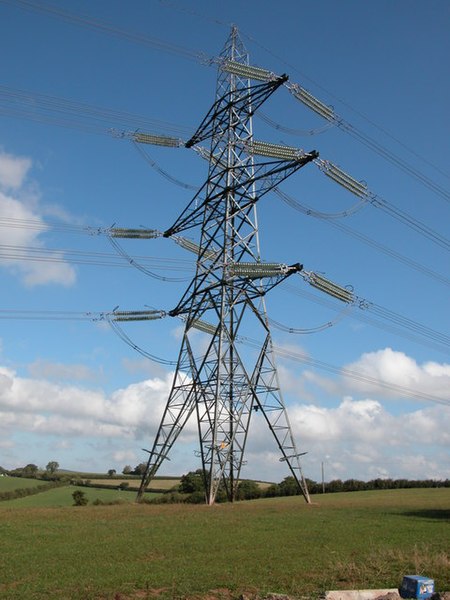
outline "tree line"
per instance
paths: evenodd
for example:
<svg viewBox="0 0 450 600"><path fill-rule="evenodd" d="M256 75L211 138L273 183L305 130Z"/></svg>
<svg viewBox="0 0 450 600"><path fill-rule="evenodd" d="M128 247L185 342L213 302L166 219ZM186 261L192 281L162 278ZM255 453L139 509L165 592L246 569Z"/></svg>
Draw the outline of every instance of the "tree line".
<svg viewBox="0 0 450 600"><path fill-rule="evenodd" d="M388 489L423 488L450 487L450 480L419 480L397 479L383 479L379 478L366 482L354 479L350 479L343 481L339 479L324 483L319 483L309 479L306 480L310 494L330 493ZM235 500L247 500L252 499L300 495L300 491L293 476L288 476L279 483L264 485L252 480L243 480L238 483ZM182 476L177 491L172 490L153 502L176 502L203 503L205 499L205 492L203 471L199 469ZM217 493L216 502L226 502L228 498L222 486Z"/></svg>
<svg viewBox="0 0 450 600"><path fill-rule="evenodd" d="M366 481L351 478L346 480L337 479L327 482L317 482L310 479L305 479L311 496L316 494L376 490L450 487L450 479L438 480L431 479L421 480L382 478L378 478ZM287 476L279 483L263 484L250 480L243 480L239 482L234 499L239 500L299 495L300 491L293 476ZM178 485L171 489L158 499L151 502L178 502L203 503L205 498L204 478L202 469L197 469L182 476ZM69 482L73 479L66 474L58 473L59 465L58 461L50 461L46 466L45 470L40 470L36 465L31 463L23 467L11 470L0 467L0 474L62 482ZM147 463L141 463L133 468L128 464L123 468L122 473L128 476L141 476L145 471ZM217 493L216 502L227 502L227 496L223 487ZM114 478L116 474L116 469L108 469L107 478ZM128 483L122 482L121 489L128 489ZM78 484L88 485L91 483L82 481ZM17 492L22 495L28 492Z"/></svg>
<svg viewBox="0 0 450 600"><path fill-rule="evenodd" d="M450 487L450 480L435 480L431 479L423 480L411 480L403 478L399 479L383 478L378 478L368 481L364 481L352 478L346 480L336 479L329 482L318 483L318 482L308 479L306 481L310 494L379 490L394 489L427 488ZM281 483L270 485L265 491L265 497L293 495L300 493L293 477L286 477Z"/></svg>

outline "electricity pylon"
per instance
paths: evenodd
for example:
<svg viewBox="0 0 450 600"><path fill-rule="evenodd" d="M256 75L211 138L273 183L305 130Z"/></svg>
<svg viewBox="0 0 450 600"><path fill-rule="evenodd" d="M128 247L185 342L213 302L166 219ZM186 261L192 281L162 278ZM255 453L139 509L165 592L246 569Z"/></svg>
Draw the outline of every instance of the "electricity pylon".
<svg viewBox="0 0 450 600"><path fill-rule="evenodd" d="M234 500L244 460L244 453L251 420L262 417L275 438L282 460L286 462L306 501L310 501L278 379L264 298L265 294L289 276L302 270L302 264L263 263L260 258L256 204L261 198L288 177L318 156L315 151L307 153L283 146L253 140L252 116L287 79L284 75L279 77L249 65L247 53L238 36L236 28L232 28L231 34L220 56L215 102L193 136L186 144L207 156L209 163L208 178L176 221L163 235L175 239L183 231L199 229L196 273L177 305L168 315L183 318L184 332L172 386L159 428L143 475L138 497L139 501L191 416L196 416L207 504L213 504L220 486L224 487L228 500ZM239 344L250 335L252 351ZM199 143L210 140L210 148L207 152Z"/></svg>

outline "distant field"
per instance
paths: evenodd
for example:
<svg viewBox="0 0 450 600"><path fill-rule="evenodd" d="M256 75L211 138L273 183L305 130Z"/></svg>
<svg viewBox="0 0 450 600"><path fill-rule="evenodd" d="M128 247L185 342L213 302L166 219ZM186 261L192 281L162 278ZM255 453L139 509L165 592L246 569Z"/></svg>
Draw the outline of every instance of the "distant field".
<svg viewBox="0 0 450 600"><path fill-rule="evenodd" d="M89 480L92 485L109 485L112 487L117 487L123 482L129 484L129 488L137 490L139 488L141 481L140 479L119 478L115 478L99 479L93 478ZM180 480L178 479L153 479L147 489L156 489L169 490L173 488L177 488L179 484Z"/></svg>
<svg viewBox="0 0 450 600"><path fill-rule="evenodd" d="M0 477L0 492L12 491L21 488L29 488L34 487L45 484L47 482L40 480L15 477Z"/></svg>
<svg viewBox="0 0 450 600"><path fill-rule="evenodd" d="M121 491L114 489L100 489L81 486L68 486L56 488L27 497L7 501L0 503L6 507L25 508L45 508L68 507L73 505L73 499L72 495L75 490L82 490L91 504L96 498L104 502L118 501L130 503L136 500L136 491ZM145 496L151 498L156 498L162 494L150 493Z"/></svg>
<svg viewBox="0 0 450 600"><path fill-rule="evenodd" d="M123 482L129 484L128 488L138 490L141 479L136 479L113 477L115 478L103 478L101 479L93 478L89 480L92 485L109 485L112 487L118 487ZM156 478L151 481L148 487L149 490L156 489L166 490L177 489L181 479L172 477L167 479L161 478ZM263 489L265 489L271 485L269 482L255 482Z"/></svg>
<svg viewBox="0 0 450 600"><path fill-rule="evenodd" d="M315 599L326 589L354 589L398 586L404 574L416 573L435 578L436 590L450 590L450 489L391 490L335 494L313 497L314 505L308 507L300 497L277 498L218 505L137 505L133 503L113 506L101 506L18 509L25 502L64 492L62 488L22 500L0 503L0 598L19 599L121 600L142 598L227 600L245 594L277 592ZM92 498L114 491L80 488ZM121 498L131 493L120 491ZM70 496L75 487L67 489Z"/></svg>

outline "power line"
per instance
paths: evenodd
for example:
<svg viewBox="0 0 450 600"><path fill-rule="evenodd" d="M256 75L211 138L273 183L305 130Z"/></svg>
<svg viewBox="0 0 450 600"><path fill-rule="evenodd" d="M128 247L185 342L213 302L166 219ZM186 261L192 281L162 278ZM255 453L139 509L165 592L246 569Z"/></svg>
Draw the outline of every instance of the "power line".
<svg viewBox="0 0 450 600"><path fill-rule="evenodd" d="M130 255L108 234L108 230L103 231L88 227L61 227L62 232L89 234L105 232L109 240L125 261L117 260L115 254L103 252L91 252L62 248L48 248L0 244L0 260L11 261L53 262L79 264L94 266L127 267L131 266L139 269L148 275L164 281L181 281L185 278L172 278L155 274L152 270L176 271L185 273L193 271L194 266L191 260L183 259L172 259L143 255ZM448 345L450 339L446 335L432 330L420 324L369 301L361 301L364 307L394 325L383 324L358 311L351 313L353 317L402 336L427 345L439 350ZM418 264L382 246L359 233L339 224L338 227L370 244L374 245L386 253L419 270L448 284L448 280ZM285 331L303 333L311 333L320 331L333 325L337 319L314 328L296 328L274 321L275 326ZM43 222L35 220L2 219L7 226L21 227L42 228ZM296 293L317 301L317 297L310 295L306 292L297 289ZM197 252L198 248L194 244L193 251ZM306 207L300 205L303 211L307 211ZM288 287L294 294L294 288ZM418 336L425 338L422 342ZM283 199L286 195L280 194ZM178 238L173 240L178 242Z"/></svg>
<svg viewBox="0 0 450 600"><path fill-rule="evenodd" d="M281 287L290 293L307 299L315 303L323 305L339 313L335 318L316 327L302 328L286 325L274 319L269 320L277 328L288 333L307 334L320 332L334 325L346 316L369 324L415 342L438 350L445 353L449 353L450 336L441 331L437 331L425 325L389 309L365 299L355 296L354 306L361 308L352 311L337 309L335 304L322 297L285 282ZM13 247L13 251L9 254L2 252L0 245L0 259L22 261L68 263L94 266L125 267L141 265L146 265L141 270L146 274L150 274L163 281L184 281L185 278L171 278L150 273L149 269L190 273L194 271L194 263L186 259L174 259L146 256L127 257L126 262L113 260L116 255L109 253L92 253L74 250L62 249L47 249L27 247ZM374 319L371 315L375 315L379 319Z"/></svg>
<svg viewBox="0 0 450 600"><path fill-rule="evenodd" d="M450 250L450 240L438 232L429 227L411 215L395 206L391 203L369 190L364 182L359 181L328 160L325 160L316 156L313 160L318 169L333 181L343 187L348 191L357 196L361 201L351 209L354 213L365 204L370 205L383 211L387 214L446 250ZM249 151L257 155L258 151L251 150L258 145L267 148L271 147L279 148L293 156L297 155L300 156L305 155L305 151L301 148L281 145L276 145L253 141L251 146L248 147ZM202 157L209 160L212 158L208 150L202 148L197 145L193 147ZM292 204L296 203L281 193L280 194L284 199ZM246 67L250 72L255 67ZM338 216L344 216L346 213L342 213Z"/></svg>
<svg viewBox="0 0 450 600"><path fill-rule="evenodd" d="M335 213L327 213L316 210L310 206L300 202L284 192L278 189L274 191L280 199L291 207L305 215L320 219L327 223L331 226L341 230L346 234L376 249L390 257L429 277L446 285L450 285L450 281L448 277L433 270L392 249L362 233L342 223L336 221L336 219L349 216L360 210L367 205L365 201L361 200L348 209Z"/></svg>
<svg viewBox="0 0 450 600"><path fill-rule="evenodd" d="M14 4L25 10L41 12L68 22L130 41L148 46L158 50L174 54L207 65L215 64L217 59L209 58L202 52L196 51L138 33L119 28L112 24L91 17L78 15L50 5L38 4L30 0L0 0L0 1ZM450 192L419 171L397 155L344 119L340 115L335 115L332 120L339 128L413 178L444 199L450 202ZM445 176L450 176L441 170L423 156L412 150L384 129L368 119L361 112L354 110L361 116L397 143L420 159L422 163L425 162ZM279 57L258 42L251 36L244 34L247 38L265 51L291 68L295 71L299 72L297 68ZM338 100L353 110L351 106L340 99ZM288 84L291 90L296 85ZM314 83L326 91L324 87Z"/></svg>
<svg viewBox="0 0 450 600"><path fill-rule="evenodd" d="M185 279L171 278L153 273L150 269L192 272L193 264L190 260L182 259L168 259L159 257L130 255L118 243L112 234L116 232L125 232L121 237L133 237L147 230L139 229L132 235L125 235L126 231L132 232L136 230L116 229L96 229L89 227L83 227L63 226L60 231L74 233L105 234L117 252L124 258L126 262L115 260L116 255L104 252L89 252L64 248L46 248L29 246L9 245L0 245L0 259L7 261L30 261L70 263L100 266L132 266L141 270L145 273L164 281L174 280L179 281ZM449 341L448 337L369 301L360 299L360 305L381 317L393 323L396 327L384 325L366 316L359 318L377 326L410 338L416 340L418 334L428 339L428 345L433 341L433 347L441 348L442 344L448 345ZM383 247L374 241L344 226L338 225L343 231L362 238L366 243L374 245L386 253L416 268L420 269L428 275L433 274L438 278L438 274L427 272L424 267ZM41 220L5 219L0 220L0 227L3 223L7 226L43 229L48 229L48 225L44 226ZM331 326L334 321L314 328L295 328L275 322L276 326L286 331L293 332L311 333ZM175 237L174 241L198 254L199 249L197 245L183 238ZM295 206L308 214L309 209L280 192L281 199L288 198ZM161 234L152 229L153 237L159 237ZM411 333L406 334L399 325ZM448 283L447 279L441 277L443 282ZM303 294L298 290L297 294Z"/></svg>
<svg viewBox="0 0 450 600"><path fill-rule="evenodd" d="M359 181L344 171L339 167L330 161L318 158L313 161L321 172L359 198L363 199L372 206L381 210L393 218L401 222L409 228L425 237L434 243L447 250L450 250L450 240L411 215L386 200L368 189L366 184Z"/></svg>
<svg viewBox="0 0 450 600"><path fill-rule="evenodd" d="M40 12L63 20L69 23L82 26L94 31L96 31L129 41L143 45L197 62L208 64L211 60L202 52L193 50L157 38L153 38L140 33L122 29L110 23L88 16L84 16L69 12L58 7L46 4L33 2L32 0L0 0L2 2L9 3L22 9L34 12Z"/></svg>
<svg viewBox="0 0 450 600"><path fill-rule="evenodd" d="M93 252L64 248L47 248L28 246L0 244L0 259L6 261L68 263L98 266L121 267L126 267L135 266L140 263L156 270L190 272L193 270L193 262L189 260L178 258L166 258L144 255L135 255L132 257L125 253L121 253L125 260L119 260L116 253L98 252Z"/></svg>
<svg viewBox="0 0 450 600"><path fill-rule="evenodd" d="M376 387L395 392L402 396L405 396L412 399L429 401L446 405L450 405L450 400L430 394L418 392L414 389L380 380L352 369L339 367L325 362L317 360L303 353L290 350L275 346L275 351L278 356L315 367L336 374L342 375L350 379L375 386ZM245 339L244 342L253 345L253 340Z"/></svg>
<svg viewBox="0 0 450 600"><path fill-rule="evenodd" d="M195 362L197 359L192 355L191 350L189 345L186 345L185 350L185 356L183 356L183 360L185 361L185 365L192 368L192 370L193 376L193 377L197 377L197 373L202 369L204 368L204 363L202 364L198 363L200 367L197 372L197 369L193 369L192 366ZM238 355L238 354L235 350L234 346L232 346L232 355L233 353L232 359L229 364L233 366L229 368L229 373L231 372L232 375L234 375L234 365L237 363L233 363L233 359L234 361ZM177 393L180 392L178 399L183 393L184 395L186 387L182 388L182 385L184 386L186 385L184 381L181 386L181 384L177 383L176 385L178 386ZM200 277L199 275L198 279L199 285L194 291L193 290L192 297L196 294L197 294L199 289L201 285L203 285L205 280ZM121 338L123 339L130 345L137 350L140 351L140 349L124 334L125 335ZM211 296L211 297L215 299L214 293L215 294L214 286L210 286L209 288L205 288L205 289ZM406 388L401 388L400 386L396 386L397 391L399 391L399 393L403 393L408 392L408 395L411 396L410 392L411 391ZM212 376L213 370L208 366L205 370L210 379L212 379ZM240 229L238 228L235 233L234 236L233 241L235 241L242 233ZM253 291L253 283L250 284L247 280L246 282L246 290L248 287L248 290ZM181 309L185 310L185 308L189 302L185 301L185 305L183 306L181 301L176 310L181 306ZM214 234L211 234L211 230L206 233L212 237L208 240L209 245L211 242L211 240ZM184 369L180 367L179 370L179 374L184 377L183 372L184 374ZM148 354L148 357L152 359L153 360L157 360L157 358L152 355ZM217 363L218 367L216 368L220 369L221 367L221 360L218 360ZM213 201L218 199L215 195L212 195L211 198ZM247 210L248 206L244 204L242 206L243 210ZM253 346L259 349L261 348L261 344L257 342L257 346ZM178 229L173 229L173 231L181 231L184 229L181 227ZM204 259L206 255L200 256L200 252L199 254L199 261L200 263L200 258ZM250 213L249 209L245 215L246 219ZM234 330L234 323L232 323L231 326L230 330ZM211 162L211 165L215 168L217 168L217 165ZM126 255L121 252L125 258L132 258L127 255ZM170 230L166 230L168 231L164 233L164 235L168 234L172 231ZM371 383L375 383L379 386L379 382L375 380ZM235 323L239 324L240 320L241 319L236 319ZM222 279L222 285L225 280L226 274L225 275ZM271 391L268 384L267 385L267 391L269 392ZM28 2L25 0L24 4L34 4L29 2ZM163 364L173 364L169 361L167 361ZM208 449L208 446L206 446L201 448L203 449L201 450ZM250 205L254 201L254 198L251 198ZM206 305L206 309L210 309L210 305ZM261 269L261 265L257 264L258 269ZM263 320L264 322L264 319L260 319L261 323L264 325ZM229 336L229 339L234 340L233 336ZM236 146L236 147L240 153L241 149L237 146ZM351 371L348 371L348 376L351 376ZM415 221L410 221L410 224L413 225ZM254 183L256 179L252 178L252 183ZM370 380L366 378L365 380L366 382L370 382ZM387 316L392 319L392 314L391 314ZM180 358L182 355L183 349L182 347L182 351L180 353ZM438 401L440 400L435 398L433 401ZM163 454L161 454L160 457L165 458ZM431 396L430 396L426 399L430 399L433 397ZM210 346L215 349L217 347L215 346ZM263 348L264 352L266 352L266 348ZM210 260L210 257L207 257L207 260ZM234 289L234 283L231 287ZM374 202L377 198L373 198ZM195 328L195 324L191 325ZM187 326L186 331L187 332L188 331L188 327ZM299 270L302 267L298 266ZM254 312L256 312L257 311L253 308ZM214 272L212 268L211 273ZM221 344L223 340L221 337ZM223 318L221 324L222 325L223 323ZM240 201L243 198L239 198ZM397 215L398 219L400 215ZM242 254L241 256L238 258L242 258ZM178 314L175 312L174 310L174 314ZM263 314L263 311L261 311L261 314ZM121 330L119 327L119 331L121 332ZM224 343L228 341L226 339ZM253 382L253 378L251 382L252 384ZM266 381L264 381L264 384L266 384ZM216 118L216 114L214 118ZM220 163L218 163L219 165L220 167ZM251 267L247 267L245 268L249 268ZM269 356L269 352L267 355ZM180 365L180 361L178 364ZM332 367L332 365L330 366L328 367ZM257 372L256 370L255 368L255 372ZM268 383L269 379L267 379ZM392 390L392 386L390 386L391 388ZM213 289L212 294L211 292ZM210 447L213 448L213 446ZM237 152L236 155L238 154ZM195 225L197 224L196 222ZM206 265L206 260L205 263ZM209 269L209 264L208 267ZM231 268L230 271L231 273ZM181 357L180 360L181 362ZM327 363L322 363L325 364ZM360 381L362 380L361 378ZM261 404L260 407L261 409Z"/></svg>
<svg viewBox="0 0 450 600"><path fill-rule="evenodd" d="M190 184L185 183L169 174L169 173L160 167L159 167L158 163L151 158L148 153L144 151L141 145L133 141L133 145L144 159L151 167L153 169L166 179L172 183L184 189L196 191L198 190L199 186L195 186Z"/></svg>
<svg viewBox="0 0 450 600"><path fill-rule="evenodd" d="M312 136L317 135L329 130L329 129L335 125L331 122L329 122L322 126L317 128L309 129L308 130L304 129L294 128L282 125L269 118L265 113L261 112L257 114L260 119L276 130L285 133L296 136Z"/></svg>
<svg viewBox="0 0 450 600"><path fill-rule="evenodd" d="M448 201L450 200L450 192L422 173L399 156L394 153L337 114L331 109L334 114L330 120L343 131L398 168L418 181L435 193ZM379 130L399 145L419 159L421 163L425 163L447 178L450 178L450 175L428 160L426 156L420 155L414 150L410 148L391 134L384 128L378 125L368 118L361 112L355 109L347 102L338 97L316 81L303 73L296 67L271 51L250 35L243 33L246 38L285 65L305 78L350 109Z"/></svg>
<svg viewBox="0 0 450 600"><path fill-rule="evenodd" d="M266 47L249 34L241 31L242 35L272 57L279 61L293 71L298 73L301 77L307 80L356 114L372 126L378 130L415 157L422 163L426 164L448 179L450 179L450 174L431 162L424 154L420 154L400 140L385 128L375 122L348 102L335 94L296 67ZM228 27L230 24L215 18L207 16L204 12L200 13L191 8L181 7L176 5L172 2L167 1L161 2L166 6L174 10L192 15L218 25ZM276 129L295 135L311 135L316 133L320 133L336 123L328 123L323 129L315 130L308 130L285 127L267 118L260 114L260 117ZM347 125L356 131L356 128L348 123L344 123ZM379 144L380 149L384 148Z"/></svg>
<svg viewBox="0 0 450 600"><path fill-rule="evenodd" d="M45 310L29 310L7 309L0 309L0 320L38 320L61 321L89 321L96 320L94 316L98 315L98 320L100 320L100 313L85 312L79 311L67 311Z"/></svg>
<svg viewBox="0 0 450 600"><path fill-rule="evenodd" d="M446 405L450 404L450 399L445 398L426 393L419 392L411 388L380 380L356 370L337 366L314 358L304 353L287 349L275 345L274 350L279 357L295 361L336 375L340 375L355 381L371 385L389 391L393 391L401 395L417 400L427 401ZM42 311L28 311L12 309L0 309L0 320L22 320L85 321L96 321L107 320L108 316L115 315L112 311L97 312L53 311L48 310ZM163 359L147 352L138 346L118 327L114 321L110 319L110 324L114 324L113 330L131 347L151 360L171 366L177 361ZM257 340L244 336L238 336L237 341L249 347L258 348L260 344Z"/></svg>
<svg viewBox="0 0 450 600"><path fill-rule="evenodd" d="M107 129L96 123L96 120L112 122L113 119L129 126L130 122L136 118L135 126L141 124L148 128L166 132L164 128L179 132L183 130L186 134L188 129L165 122L147 119L127 113L102 108L61 98L37 94L26 93L20 90L2 92L5 88L0 87L0 105L2 101L2 93L8 97L19 98L22 103L29 105L31 98L35 109L31 112L24 108L22 114L19 110L18 115L71 128L82 129L89 132L107 134L122 138L123 135L111 129ZM446 250L450 249L450 241L444 236L376 194L367 192L366 199L374 206ZM150 166L156 170L165 178L186 189L194 189L194 187L175 178L159 167L141 147L135 143L135 146ZM78 115L85 116L89 122L57 117L53 119L51 114L53 110L61 114ZM316 163L322 171L328 174L327 166L333 163L319 159ZM363 199L355 207L345 214L351 214L363 206ZM36 109L45 111L42 115L36 113Z"/></svg>
<svg viewBox="0 0 450 600"><path fill-rule="evenodd" d="M440 331L435 330L414 320L362 298L355 296L354 310L345 312L345 316L363 322L413 341L421 345L429 347L449 355L450 336ZM280 288L290 293L307 299L313 302L327 307L336 312L340 313L340 309L333 303L327 299L288 283L284 283ZM297 333L295 328L284 325L283 330L289 333ZM372 314L384 320L385 322L372 318Z"/></svg>
<svg viewBox="0 0 450 600"><path fill-rule="evenodd" d="M161 132L185 135L190 135L191 128L125 111L101 107L87 103L47 94L4 86L0 86L0 114L54 124L59 126L82 130L89 133L106 134L116 137L122 137L121 133L111 128L118 127L128 129Z"/></svg>

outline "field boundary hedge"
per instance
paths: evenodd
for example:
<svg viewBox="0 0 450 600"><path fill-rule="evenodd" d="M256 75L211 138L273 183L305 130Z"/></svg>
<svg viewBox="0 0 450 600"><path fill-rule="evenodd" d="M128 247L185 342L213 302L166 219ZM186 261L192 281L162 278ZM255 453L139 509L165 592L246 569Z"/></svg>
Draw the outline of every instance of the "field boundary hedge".
<svg viewBox="0 0 450 600"><path fill-rule="evenodd" d="M6 501L16 499L33 495L47 491L54 488L68 486L68 482L64 481L55 481L42 484L36 486L23 488L17 488L14 490L5 491L0 493L0 501Z"/></svg>

